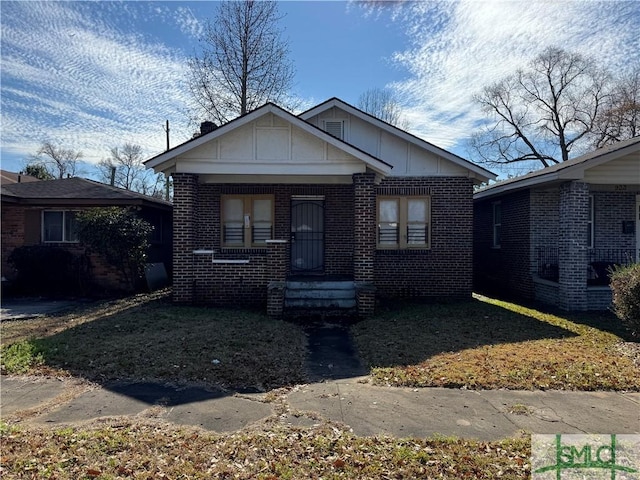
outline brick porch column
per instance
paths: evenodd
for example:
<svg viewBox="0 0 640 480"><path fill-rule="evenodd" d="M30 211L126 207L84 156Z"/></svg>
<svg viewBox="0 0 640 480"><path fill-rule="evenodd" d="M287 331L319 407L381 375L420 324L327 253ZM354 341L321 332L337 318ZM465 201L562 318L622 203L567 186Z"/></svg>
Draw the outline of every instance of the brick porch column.
<svg viewBox="0 0 640 480"><path fill-rule="evenodd" d="M287 264L287 240L266 240L268 252L267 261L267 273L269 281L268 285L267 302L267 314L273 318L278 318L282 317L284 305L284 297L286 284Z"/></svg>
<svg viewBox="0 0 640 480"><path fill-rule="evenodd" d="M353 258L354 278L356 286L358 310L358 314L363 317L372 315L375 307L374 266L376 243L376 205L374 185L375 173L359 173L353 175L354 195L354 249Z"/></svg>
<svg viewBox="0 0 640 480"><path fill-rule="evenodd" d="M588 309L587 298L587 271L588 263L587 248L587 233L589 190L587 183L577 181L571 181L561 185L560 190L559 215L560 220L558 253L559 257L559 307L566 310L584 310Z"/></svg>
<svg viewBox="0 0 640 480"><path fill-rule="evenodd" d="M175 173L173 177L174 194L173 203L173 301L177 303L193 303L194 280L193 273L193 252L195 245L196 224L195 226L198 183L198 176L193 174Z"/></svg>

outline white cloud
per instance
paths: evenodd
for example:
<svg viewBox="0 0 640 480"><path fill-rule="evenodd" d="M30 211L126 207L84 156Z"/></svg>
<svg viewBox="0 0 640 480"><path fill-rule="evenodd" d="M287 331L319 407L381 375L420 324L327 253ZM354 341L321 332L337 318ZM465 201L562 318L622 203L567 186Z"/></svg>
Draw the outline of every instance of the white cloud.
<svg viewBox="0 0 640 480"><path fill-rule="evenodd" d="M557 46L591 56L614 70L640 60L640 2L546 1L480 1L464 0L459 2L414 2L405 4L396 18L406 24L407 33L412 40L412 46L396 54L395 60L410 71L410 78L393 85L406 105L406 113L414 133L445 148L452 148L468 137L482 118L472 99L474 93L523 66L547 46Z"/></svg>
<svg viewBox="0 0 640 480"><path fill-rule="evenodd" d="M107 155L110 147L127 142L140 144L149 155L161 152L165 145L164 123L166 118L172 120L173 145L190 137L185 112L188 94L183 84L185 60L181 53L140 35L127 33L132 23L138 21L139 12L125 4L69 2L13 2L2 4L2 147L5 154L29 156L44 139L84 152L86 161L94 163ZM156 15L167 15L167 11L161 10Z"/></svg>
<svg viewBox="0 0 640 480"><path fill-rule="evenodd" d="M176 10L176 21L182 31L187 34L196 39L200 39L202 37L204 30L204 25L194 15L190 8L186 7L178 7Z"/></svg>

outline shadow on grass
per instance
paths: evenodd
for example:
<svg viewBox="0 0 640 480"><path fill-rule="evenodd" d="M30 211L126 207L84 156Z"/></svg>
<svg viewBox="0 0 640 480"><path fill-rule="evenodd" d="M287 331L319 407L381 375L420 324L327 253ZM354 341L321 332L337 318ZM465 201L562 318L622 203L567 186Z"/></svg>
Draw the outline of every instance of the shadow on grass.
<svg viewBox="0 0 640 480"><path fill-rule="evenodd" d="M378 313L375 318L360 323L354 326L353 333L364 361L371 367L386 367L416 365L441 353L455 352L500 344L519 343L544 339L560 339L576 337L576 333L560 327L474 299L469 302L445 304L419 304L389 305Z"/></svg>
<svg viewBox="0 0 640 480"><path fill-rule="evenodd" d="M175 306L166 298L161 297L112 314L98 315L84 322L48 336L43 336L29 341L43 361L42 370L62 370L97 383L115 392L153 404L160 398L167 398L174 404L187 403L215 397L223 392L258 392L304 382L305 335L301 327L282 321L274 321L260 313L251 311Z"/></svg>

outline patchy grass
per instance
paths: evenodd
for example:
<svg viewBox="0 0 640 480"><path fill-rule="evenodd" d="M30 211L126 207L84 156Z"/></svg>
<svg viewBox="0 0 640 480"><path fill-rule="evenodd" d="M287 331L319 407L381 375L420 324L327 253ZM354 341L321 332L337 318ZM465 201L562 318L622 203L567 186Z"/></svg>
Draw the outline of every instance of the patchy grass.
<svg viewBox="0 0 640 480"><path fill-rule="evenodd" d="M305 335L301 328L290 323L272 320L260 313L244 310L230 310L176 306L169 303L166 293L140 296L76 310L63 316L3 323L3 341L0 367L5 374L60 375L73 375L101 382L115 380L138 381L157 381L264 390L304 382Z"/></svg>
<svg viewBox="0 0 640 480"><path fill-rule="evenodd" d="M640 390L640 371L631 358L620 353L621 337L597 327L592 314L565 316L553 315L510 303L477 296L473 301L461 304L441 305L410 305L383 313L354 327L353 333L362 358L372 369L374 383L396 386L425 387L429 386L486 389L504 388L513 389L620 390Z"/></svg>
<svg viewBox="0 0 640 480"><path fill-rule="evenodd" d="M395 439L387 437L357 437L341 428L327 424L307 429L286 427L275 424L261 429L226 435L220 435L162 424L111 420L82 428L70 427L56 430L16 427L0 429L2 446L1 478L109 479L120 478L154 479L183 478L197 479L224 478L272 480L298 478L350 478L369 479L392 478L426 478L523 479L529 476L530 443L528 439L515 439L487 443L448 438L422 439Z"/></svg>

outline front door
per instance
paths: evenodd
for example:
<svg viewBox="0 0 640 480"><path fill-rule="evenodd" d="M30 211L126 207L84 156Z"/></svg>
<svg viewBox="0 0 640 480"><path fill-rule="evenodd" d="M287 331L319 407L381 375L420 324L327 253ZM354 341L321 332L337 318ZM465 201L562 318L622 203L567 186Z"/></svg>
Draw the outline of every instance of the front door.
<svg viewBox="0 0 640 480"><path fill-rule="evenodd" d="M322 274L324 270L324 197L297 197L292 199L291 206L291 272L295 274Z"/></svg>

